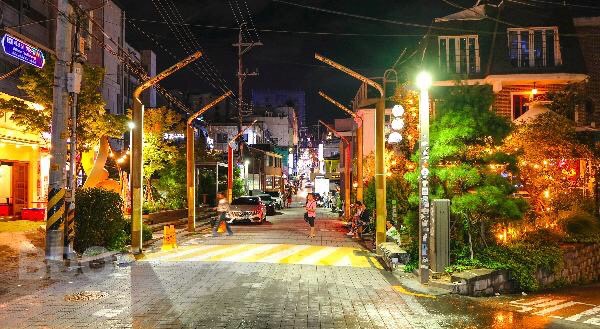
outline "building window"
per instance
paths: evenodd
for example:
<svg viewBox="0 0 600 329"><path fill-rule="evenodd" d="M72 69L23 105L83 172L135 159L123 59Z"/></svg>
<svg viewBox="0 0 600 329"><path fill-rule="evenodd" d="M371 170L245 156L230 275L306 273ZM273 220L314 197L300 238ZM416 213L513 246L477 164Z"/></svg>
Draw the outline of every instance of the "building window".
<svg viewBox="0 0 600 329"><path fill-rule="evenodd" d="M480 62L478 36L476 35L465 35L461 36L442 36L438 37L439 45L439 63L441 71L448 73L476 73L480 72Z"/></svg>
<svg viewBox="0 0 600 329"><path fill-rule="evenodd" d="M228 137L227 133L217 133L216 136L216 142L219 143L228 143Z"/></svg>
<svg viewBox="0 0 600 329"><path fill-rule="evenodd" d="M508 39L509 55L511 63L514 67L554 67L562 64L560 53L558 27L537 27L533 28L508 28Z"/></svg>
<svg viewBox="0 0 600 329"><path fill-rule="evenodd" d="M528 109L528 104L530 100L530 95L528 94L512 94L511 99L512 97L512 119L514 120L516 119L525 113Z"/></svg>

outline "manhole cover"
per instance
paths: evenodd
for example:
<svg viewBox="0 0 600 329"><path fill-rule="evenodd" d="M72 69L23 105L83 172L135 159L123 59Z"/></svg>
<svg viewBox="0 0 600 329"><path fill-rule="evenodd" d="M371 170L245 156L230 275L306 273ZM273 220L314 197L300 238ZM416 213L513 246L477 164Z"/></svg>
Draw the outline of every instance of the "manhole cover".
<svg viewBox="0 0 600 329"><path fill-rule="evenodd" d="M66 300L64 301L85 301L96 300L104 298L108 296L108 293L100 291L82 291L73 294L65 295L64 299Z"/></svg>

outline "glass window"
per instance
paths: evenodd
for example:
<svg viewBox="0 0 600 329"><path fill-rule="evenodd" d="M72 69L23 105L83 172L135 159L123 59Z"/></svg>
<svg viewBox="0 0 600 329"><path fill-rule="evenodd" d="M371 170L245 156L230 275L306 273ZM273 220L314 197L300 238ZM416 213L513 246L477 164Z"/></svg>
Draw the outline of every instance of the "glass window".
<svg viewBox="0 0 600 329"><path fill-rule="evenodd" d="M560 64L560 54L558 46L558 27L533 27L524 29L508 29L508 37L509 57L512 65L516 67L552 67Z"/></svg>
<svg viewBox="0 0 600 329"><path fill-rule="evenodd" d="M475 73L480 71L478 40L478 36L439 36L439 57L440 68L443 72L452 73Z"/></svg>

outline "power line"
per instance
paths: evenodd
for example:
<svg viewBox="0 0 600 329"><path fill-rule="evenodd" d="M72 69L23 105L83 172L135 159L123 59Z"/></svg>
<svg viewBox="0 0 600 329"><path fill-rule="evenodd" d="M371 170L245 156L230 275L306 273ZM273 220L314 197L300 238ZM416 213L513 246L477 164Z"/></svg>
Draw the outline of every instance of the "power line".
<svg viewBox="0 0 600 329"><path fill-rule="evenodd" d="M353 33L341 33L322 31L300 31L276 29L261 28L256 31L271 33L291 34L312 35L326 36L359 37L388 37L392 38L407 37L421 37L424 35L420 33L406 34L387 34ZM181 25L186 25L192 27L222 30L238 31L239 27L227 26L222 26L201 24L181 23ZM167 24L166 22L153 20L134 18L128 18L128 20L152 24Z"/></svg>
<svg viewBox="0 0 600 329"><path fill-rule="evenodd" d="M430 25L421 24L387 19L382 19L373 17L354 14L338 11L327 9L290 2L282 0L273 0L271 1L289 5L321 12L350 17L365 20L386 23L390 24L407 26L425 28L430 28ZM431 27L439 30L454 31L460 31L476 33L481 31L472 30L460 29L445 27Z"/></svg>
<svg viewBox="0 0 600 329"><path fill-rule="evenodd" d="M596 6L583 5L577 4L568 3L564 1L559 3L560 2L556 2L541 0L527 0L536 3L547 4L556 6L561 7L573 7L591 9L600 10L600 7Z"/></svg>
<svg viewBox="0 0 600 329"><path fill-rule="evenodd" d="M174 3L169 0L165 0L171 9L171 14L167 13L167 11L161 0L152 0L156 8L161 16L167 23L171 32L173 32L180 45L186 52L191 53L195 50L192 47L202 51L202 47L198 43L194 36L189 29L184 28L180 29L176 28L182 26L183 19L181 16ZM200 69L203 78L207 78L212 81L211 85L216 89L225 92L230 90L227 86L226 82L218 73L216 69L205 53L200 59L194 63L190 67Z"/></svg>

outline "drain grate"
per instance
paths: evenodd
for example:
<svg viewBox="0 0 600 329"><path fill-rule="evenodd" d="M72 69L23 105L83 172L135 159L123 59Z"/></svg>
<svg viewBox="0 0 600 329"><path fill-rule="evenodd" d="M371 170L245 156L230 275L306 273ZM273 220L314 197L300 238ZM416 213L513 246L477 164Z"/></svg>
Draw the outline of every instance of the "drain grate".
<svg viewBox="0 0 600 329"><path fill-rule="evenodd" d="M64 297L65 301L85 301L96 300L104 298L108 296L108 292L96 291L83 291L72 294L69 294Z"/></svg>

